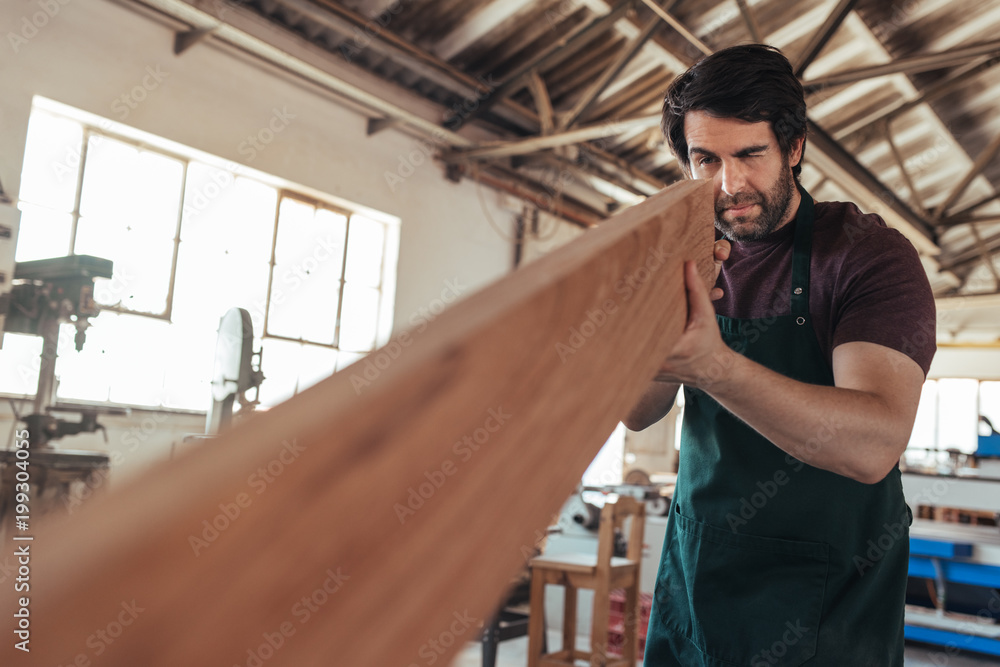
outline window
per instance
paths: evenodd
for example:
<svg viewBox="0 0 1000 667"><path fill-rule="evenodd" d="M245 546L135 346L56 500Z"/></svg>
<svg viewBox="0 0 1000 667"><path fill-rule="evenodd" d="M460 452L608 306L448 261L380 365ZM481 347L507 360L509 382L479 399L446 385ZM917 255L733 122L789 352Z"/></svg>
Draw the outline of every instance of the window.
<svg viewBox="0 0 1000 667"><path fill-rule="evenodd" d="M926 381L922 392L915 423L907 451L907 459L916 462L934 460L940 462L949 459L944 450L953 449L966 454L974 453L978 447L979 415L987 417L996 429L1000 430L1000 382L969 379L947 378Z"/></svg>
<svg viewBox="0 0 1000 667"><path fill-rule="evenodd" d="M29 121L20 195L21 221L15 259L19 261L86 253L114 261L114 278L95 282L95 298L104 310L93 320L82 352L75 352L72 325L62 326L57 367L58 399L204 410L211 403L209 386L219 319L232 306L244 307L252 314L256 349L263 347L261 403L271 406L349 364L388 339L391 329L399 228L397 219L338 200L38 97ZM0 392L34 395L42 341L35 337L7 334L0 356Z"/></svg>

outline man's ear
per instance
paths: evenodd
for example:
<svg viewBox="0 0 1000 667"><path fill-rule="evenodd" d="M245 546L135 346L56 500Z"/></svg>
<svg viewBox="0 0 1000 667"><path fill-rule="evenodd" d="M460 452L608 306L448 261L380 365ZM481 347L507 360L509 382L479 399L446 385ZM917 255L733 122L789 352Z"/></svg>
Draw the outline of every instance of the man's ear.
<svg viewBox="0 0 1000 667"><path fill-rule="evenodd" d="M793 140L788 158L790 167L794 167L801 163L805 141L805 135L794 140Z"/></svg>

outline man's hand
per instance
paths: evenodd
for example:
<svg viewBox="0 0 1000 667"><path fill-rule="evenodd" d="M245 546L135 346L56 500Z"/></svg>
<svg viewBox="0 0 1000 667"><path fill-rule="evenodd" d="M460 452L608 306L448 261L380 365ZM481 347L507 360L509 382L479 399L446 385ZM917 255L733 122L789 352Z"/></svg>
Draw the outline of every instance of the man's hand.
<svg viewBox="0 0 1000 667"><path fill-rule="evenodd" d="M695 342L702 333L698 330L706 327L713 328L715 339L721 344L721 336L715 323L714 309L710 303L725 296L722 289L713 286L710 291L706 289L692 262L685 269L685 281L687 285L689 308L688 322L681 340L672 352L671 356L660 370L650 387L623 422L631 430L641 430L658 421L672 408L680 382L691 384L679 376L675 378L674 373L679 371L679 367L689 365L676 355L681 351L678 346L685 340ZM723 263L730 257L731 243L726 240L717 240L714 245L715 272L713 278L713 285L717 282ZM691 319L695 313L693 304L695 298L700 298L699 309L707 308L707 312L698 311L697 320ZM711 380L713 367L710 366L706 377ZM692 290L696 290L697 296L692 298ZM723 366L718 366L719 370L724 370Z"/></svg>
<svg viewBox="0 0 1000 667"><path fill-rule="evenodd" d="M731 355L736 354L722 340L709 291L705 286L698 272L696 263L688 260L685 264L685 278L688 306L688 317L686 327L655 379L661 382L682 384L692 387L704 388L708 384L721 379L732 365ZM729 244L723 240L724 247L716 246L716 263L721 268L720 253L728 258ZM714 288L718 293L722 297L722 289Z"/></svg>
<svg viewBox="0 0 1000 667"><path fill-rule="evenodd" d="M730 257L731 245L728 240L722 239L715 242L714 247L715 270L713 280L713 285L717 283L722 267L722 263ZM713 286L710 292L710 297L711 301L715 301L723 297L724 293L721 288Z"/></svg>

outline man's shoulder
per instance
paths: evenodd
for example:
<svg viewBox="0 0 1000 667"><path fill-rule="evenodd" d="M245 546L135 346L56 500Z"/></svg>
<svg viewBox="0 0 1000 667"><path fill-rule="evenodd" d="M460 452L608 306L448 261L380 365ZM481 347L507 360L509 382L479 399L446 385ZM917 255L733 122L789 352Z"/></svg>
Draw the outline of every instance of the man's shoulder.
<svg viewBox="0 0 1000 667"><path fill-rule="evenodd" d="M834 201L830 202L815 202L815 236L821 240L818 247L838 253L871 252L876 249L880 252L896 250L908 252L913 250L912 244L899 231L888 226L879 214L862 212L855 203Z"/></svg>

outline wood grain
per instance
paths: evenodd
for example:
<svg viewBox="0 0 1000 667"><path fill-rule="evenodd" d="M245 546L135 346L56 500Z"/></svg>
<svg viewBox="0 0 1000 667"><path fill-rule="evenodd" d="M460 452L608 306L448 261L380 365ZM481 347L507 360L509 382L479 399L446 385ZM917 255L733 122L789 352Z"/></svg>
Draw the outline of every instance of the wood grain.
<svg viewBox="0 0 1000 667"><path fill-rule="evenodd" d="M572 490L612 429L639 397L684 326L686 311L682 264L696 258L707 282L712 272L712 191L705 182L686 181L675 185L452 307L423 329L401 333L384 348L281 405L92 502L69 520L44 526L31 546L31 656L12 649L12 579L5 584L0 664L92 665L130 667L324 665L395 667L446 665L491 612L548 521Z"/></svg>

